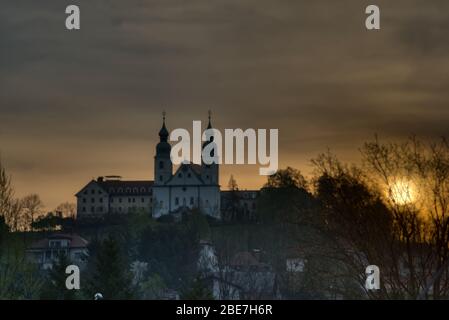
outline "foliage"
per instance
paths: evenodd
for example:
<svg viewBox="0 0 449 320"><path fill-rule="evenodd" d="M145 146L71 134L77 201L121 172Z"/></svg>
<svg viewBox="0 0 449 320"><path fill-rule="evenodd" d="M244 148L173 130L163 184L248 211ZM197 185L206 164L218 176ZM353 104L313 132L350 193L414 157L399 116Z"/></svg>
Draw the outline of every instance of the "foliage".
<svg viewBox="0 0 449 320"><path fill-rule="evenodd" d="M192 281L188 288L185 288L181 295L181 299L188 300L213 300L213 296L211 291L207 285L206 281L200 277L196 276Z"/></svg>
<svg viewBox="0 0 449 320"><path fill-rule="evenodd" d="M68 275L65 273L66 269L71 263L69 259L66 254L60 253L57 258L53 265L52 269L48 271L45 284L43 287L41 295L41 299L52 300L73 300L79 297L77 294L77 290L68 290L66 287L66 279Z"/></svg>
<svg viewBox="0 0 449 320"><path fill-rule="evenodd" d="M116 299L129 299L133 297L132 283L132 279L126 255L124 253L117 240L112 237L109 237L102 241L95 258L93 262L94 266L93 273L89 282L89 290L90 296L94 296L95 293L101 293L105 299L111 300Z"/></svg>

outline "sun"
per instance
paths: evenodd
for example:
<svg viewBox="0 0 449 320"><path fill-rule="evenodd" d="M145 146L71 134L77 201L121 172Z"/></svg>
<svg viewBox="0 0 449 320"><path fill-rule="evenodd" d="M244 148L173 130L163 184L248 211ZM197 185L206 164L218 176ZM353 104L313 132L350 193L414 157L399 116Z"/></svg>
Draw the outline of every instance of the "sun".
<svg viewBox="0 0 449 320"><path fill-rule="evenodd" d="M406 205L411 203L415 201L416 195L415 188L414 184L410 181L405 179L397 180L389 190L389 196L392 201L396 204L401 205Z"/></svg>

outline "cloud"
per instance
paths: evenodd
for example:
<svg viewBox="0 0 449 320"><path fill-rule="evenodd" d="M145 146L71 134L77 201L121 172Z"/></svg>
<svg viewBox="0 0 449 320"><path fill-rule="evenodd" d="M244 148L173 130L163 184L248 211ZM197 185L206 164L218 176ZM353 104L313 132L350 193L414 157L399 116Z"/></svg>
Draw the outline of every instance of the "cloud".
<svg viewBox="0 0 449 320"><path fill-rule="evenodd" d="M382 29L378 32L366 32L364 25L366 1L352 0L335 1L207 0L184 1L144 0L77 1L81 9L81 31L65 31L65 3L43 0L16 3L12 1L2 4L0 15L0 36L3 44L0 53L0 146L15 179L19 193L37 192L50 199L49 206L71 198L78 187L94 176L113 173L131 177L151 178L153 153L162 109L167 110L169 128L190 127L192 120L206 120L208 109L212 109L214 125L220 128L280 128L281 165L303 166L309 158L329 147L350 159L356 159L358 144L378 133L392 139L405 137L413 133L429 137L447 134L449 66L446 58L449 2L438 0L429 3L417 0L377 1L381 9ZM239 182L242 187L254 187L263 182L256 174L257 169L225 167L222 176L224 186L233 169L243 177Z"/></svg>

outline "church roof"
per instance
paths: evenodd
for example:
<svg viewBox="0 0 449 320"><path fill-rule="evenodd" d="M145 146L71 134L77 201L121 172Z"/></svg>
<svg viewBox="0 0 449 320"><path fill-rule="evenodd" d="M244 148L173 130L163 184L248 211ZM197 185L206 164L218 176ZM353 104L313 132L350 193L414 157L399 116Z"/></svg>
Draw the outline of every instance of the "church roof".
<svg viewBox="0 0 449 320"><path fill-rule="evenodd" d="M182 163L176 171L170 178L167 182L167 184L171 181L177 176L179 172L185 172L186 170L190 170L200 182L204 184L204 182L201 176L202 170L202 169L201 165L199 165L191 163Z"/></svg>
<svg viewBox="0 0 449 320"><path fill-rule="evenodd" d="M200 179L201 177L202 167L200 165L196 164L185 164L185 165L190 167L194 173L198 175Z"/></svg>

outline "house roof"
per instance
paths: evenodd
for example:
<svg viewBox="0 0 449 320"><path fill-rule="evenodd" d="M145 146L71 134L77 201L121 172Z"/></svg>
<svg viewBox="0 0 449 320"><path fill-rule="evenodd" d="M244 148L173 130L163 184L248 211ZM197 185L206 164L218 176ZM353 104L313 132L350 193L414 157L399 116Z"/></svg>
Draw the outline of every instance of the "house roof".
<svg viewBox="0 0 449 320"><path fill-rule="evenodd" d="M76 234L67 234L62 233L58 234L54 234L46 238L37 241L32 243L27 249L28 250L32 250L41 249L39 250L50 248L49 244L51 239L52 240L69 240L69 248L87 248L88 244L88 241Z"/></svg>

